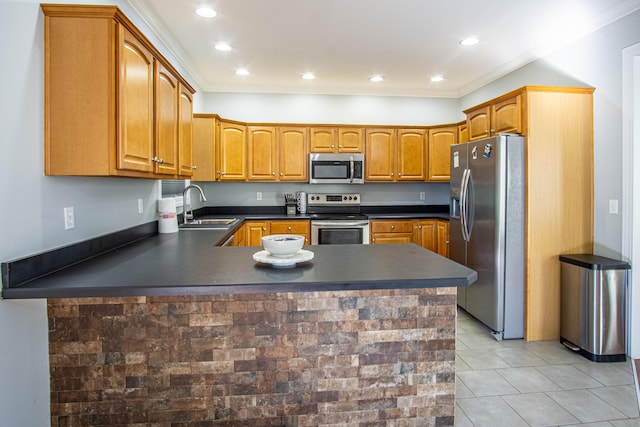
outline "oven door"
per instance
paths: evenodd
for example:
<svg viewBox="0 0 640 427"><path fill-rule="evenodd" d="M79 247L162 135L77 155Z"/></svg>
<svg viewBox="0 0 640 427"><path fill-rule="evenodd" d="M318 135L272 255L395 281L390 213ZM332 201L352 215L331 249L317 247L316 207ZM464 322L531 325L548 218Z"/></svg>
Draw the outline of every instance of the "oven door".
<svg viewBox="0 0 640 427"><path fill-rule="evenodd" d="M369 244L369 220L311 220L311 245L341 244Z"/></svg>

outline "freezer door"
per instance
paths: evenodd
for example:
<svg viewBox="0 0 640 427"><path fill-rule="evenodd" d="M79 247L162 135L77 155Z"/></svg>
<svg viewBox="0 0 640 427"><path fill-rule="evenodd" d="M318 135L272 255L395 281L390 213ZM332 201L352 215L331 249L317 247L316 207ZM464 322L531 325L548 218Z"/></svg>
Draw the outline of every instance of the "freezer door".
<svg viewBox="0 0 640 427"><path fill-rule="evenodd" d="M502 273L504 254L504 246L501 239L504 234L504 222L499 220L504 212L505 171L499 137L469 143L469 156L468 160L471 179L469 202L474 215L471 221L472 232L467 247L467 266L478 272L478 280L466 289L466 310L494 331L501 332L504 326L504 286Z"/></svg>
<svg viewBox="0 0 640 427"><path fill-rule="evenodd" d="M460 219L461 209L461 189L463 173L467 165L467 144L455 144L451 146L450 165L450 229L449 258L461 264L466 265L466 243L463 237L461 218ZM463 308L466 308L466 287L457 287L457 304Z"/></svg>

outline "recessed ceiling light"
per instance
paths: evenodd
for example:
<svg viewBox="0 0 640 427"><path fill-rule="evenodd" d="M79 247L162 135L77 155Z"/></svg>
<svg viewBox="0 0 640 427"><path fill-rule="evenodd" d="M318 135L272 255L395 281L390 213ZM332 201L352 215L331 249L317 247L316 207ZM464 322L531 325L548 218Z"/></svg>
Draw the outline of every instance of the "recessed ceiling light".
<svg viewBox="0 0 640 427"><path fill-rule="evenodd" d="M384 80L382 76L378 75L377 75L370 77L369 81L370 80L372 82L380 82Z"/></svg>
<svg viewBox="0 0 640 427"><path fill-rule="evenodd" d="M250 74L248 70L245 68L240 68L235 71L236 76L237 75L242 76L247 76Z"/></svg>
<svg viewBox="0 0 640 427"><path fill-rule="evenodd" d="M432 76L430 80L432 82L440 82L444 80L444 77L441 75L434 75L436 76Z"/></svg>
<svg viewBox="0 0 640 427"><path fill-rule="evenodd" d="M460 44L464 46L471 46L479 43L479 39L477 37L473 36L464 39L460 41Z"/></svg>
<svg viewBox="0 0 640 427"><path fill-rule="evenodd" d="M310 72L307 72L302 75L302 79L309 80L314 80L316 78L314 74Z"/></svg>
<svg viewBox="0 0 640 427"><path fill-rule="evenodd" d="M210 7L204 6L197 9L196 10L196 14L202 17L209 18L211 18L217 16L217 12L213 9Z"/></svg>
<svg viewBox="0 0 640 427"><path fill-rule="evenodd" d="M231 46L225 43L218 43L215 45L215 49L221 51L229 51L232 49Z"/></svg>

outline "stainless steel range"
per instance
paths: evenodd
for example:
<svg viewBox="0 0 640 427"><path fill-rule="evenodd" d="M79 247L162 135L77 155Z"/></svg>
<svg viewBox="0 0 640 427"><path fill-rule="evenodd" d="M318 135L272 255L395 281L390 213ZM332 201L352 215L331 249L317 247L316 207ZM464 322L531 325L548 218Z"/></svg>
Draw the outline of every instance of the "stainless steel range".
<svg viewBox="0 0 640 427"><path fill-rule="evenodd" d="M360 212L360 193L309 193L307 197L307 212L311 219L311 245L336 244L369 244L369 222L368 217Z"/></svg>

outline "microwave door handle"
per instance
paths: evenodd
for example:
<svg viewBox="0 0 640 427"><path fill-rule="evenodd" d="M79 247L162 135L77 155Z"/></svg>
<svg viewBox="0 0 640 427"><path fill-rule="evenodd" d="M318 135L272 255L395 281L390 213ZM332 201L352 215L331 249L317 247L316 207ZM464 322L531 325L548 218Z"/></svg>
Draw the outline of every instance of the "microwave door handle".
<svg viewBox="0 0 640 427"><path fill-rule="evenodd" d="M354 161L352 156L350 159L350 183L353 183L354 175Z"/></svg>

